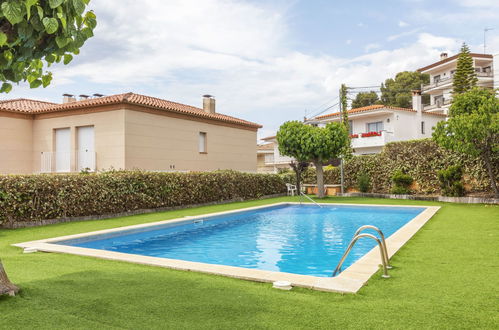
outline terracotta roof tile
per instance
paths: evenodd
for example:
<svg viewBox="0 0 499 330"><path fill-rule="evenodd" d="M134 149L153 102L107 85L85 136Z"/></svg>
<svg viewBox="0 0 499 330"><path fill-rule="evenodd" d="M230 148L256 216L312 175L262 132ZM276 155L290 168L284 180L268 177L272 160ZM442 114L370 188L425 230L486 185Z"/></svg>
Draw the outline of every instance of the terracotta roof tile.
<svg viewBox="0 0 499 330"><path fill-rule="evenodd" d="M13 111L25 113L37 114L41 113L58 112L73 110L84 109L105 105L120 104L127 104L141 106L169 112L180 113L191 116L219 121L257 128L263 127L261 125L234 117L217 113L206 113L203 109L162 99L133 93L119 94L101 97L60 104L31 100L21 99L25 101L8 100L3 102L8 103L9 107L5 107L0 102L0 110Z"/></svg>
<svg viewBox="0 0 499 330"><path fill-rule="evenodd" d="M4 100L0 101L0 110L10 111L17 112L31 112L36 110L45 108L50 107L56 105L56 103L47 102L43 101L29 99L21 98L16 99Z"/></svg>
<svg viewBox="0 0 499 330"><path fill-rule="evenodd" d="M268 144L263 144L257 145L257 150L273 150L274 148L274 144L272 143L266 143Z"/></svg>
<svg viewBox="0 0 499 330"><path fill-rule="evenodd" d="M369 106L361 107L348 110L348 114L353 114L371 111L374 110L385 109L403 111L416 112L416 110L407 108L395 107L391 106L379 105L371 105ZM335 112L337 113L333 113L320 116L319 116L314 119L323 119L335 117L340 116L341 112Z"/></svg>

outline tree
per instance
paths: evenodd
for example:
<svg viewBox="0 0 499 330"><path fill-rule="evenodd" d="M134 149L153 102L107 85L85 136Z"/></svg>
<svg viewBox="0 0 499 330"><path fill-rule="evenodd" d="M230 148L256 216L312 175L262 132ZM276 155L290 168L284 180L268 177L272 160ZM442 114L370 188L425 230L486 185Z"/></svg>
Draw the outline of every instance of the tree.
<svg viewBox="0 0 499 330"><path fill-rule="evenodd" d="M32 0L10 0L1 2L0 11L0 80L2 84L0 92L9 92L12 88L11 82L17 83L27 80L31 88L46 87L51 83L52 73L44 71L44 61L49 68L54 63L62 62L67 65L79 51L87 39L93 36L93 31L96 25L96 15L91 11L85 11L90 0L50 0L46 1Z"/></svg>
<svg viewBox="0 0 499 330"><path fill-rule="evenodd" d="M385 82L381 84L381 104L388 106L393 106L407 108L412 108L412 96L411 91L421 89L421 84L429 84L429 75L418 72L404 71L396 74L395 79L390 78L385 80ZM423 95L423 103L427 103L429 100L429 95Z"/></svg>
<svg viewBox="0 0 499 330"><path fill-rule="evenodd" d="M12 88L12 82L28 81L31 88L45 87L50 84L52 77L51 72L44 72L44 61L48 67L54 63L62 62L67 65L79 51L87 39L93 36L93 31L97 24L95 14L91 11L85 11L90 0L9 0L0 2L0 79L1 83L0 92L10 92ZM17 293L18 288L10 282L0 259L0 295L6 293L13 294Z"/></svg>
<svg viewBox="0 0 499 330"><path fill-rule="evenodd" d="M379 101L379 99L378 94L374 91L371 91L367 92L361 92L357 94L351 105L352 108L358 108L372 105L381 103Z"/></svg>
<svg viewBox="0 0 499 330"><path fill-rule="evenodd" d="M317 175L318 197L323 199L324 195L324 188L323 167L324 163L345 153L350 143L348 131L344 125L340 123L329 123L324 127L310 126L298 121L290 121L282 124L277 134L277 139L280 153L294 158L299 162L311 162L315 165Z"/></svg>
<svg viewBox="0 0 499 330"><path fill-rule="evenodd" d="M304 170L309 166L308 162L293 161L289 164L295 173L296 179L296 183L297 193L300 194L301 190L301 177Z"/></svg>
<svg viewBox="0 0 499 330"><path fill-rule="evenodd" d="M453 95L464 93L472 89L477 83L477 76L475 70L473 66L473 60L470 54L469 47L463 42L460 53L458 57L456 70L453 77Z"/></svg>
<svg viewBox="0 0 499 330"><path fill-rule="evenodd" d="M498 172L499 136L499 100L496 96L494 90L487 90L476 87L469 91L461 94L454 95L452 104L450 108L450 115L448 120L439 122L433 134L433 139L442 147L481 158L486 167L492 189L497 197L499 197L496 174Z"/></svg>

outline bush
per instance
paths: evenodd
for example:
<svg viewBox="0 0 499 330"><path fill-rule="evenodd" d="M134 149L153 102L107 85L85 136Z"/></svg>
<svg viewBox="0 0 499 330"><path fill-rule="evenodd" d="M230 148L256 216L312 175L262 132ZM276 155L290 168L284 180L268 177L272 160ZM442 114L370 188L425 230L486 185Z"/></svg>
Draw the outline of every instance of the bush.
<svg viewBox="0 0 499 330"><path fill-rule="evenodd" d="M114 171L98 174L34 175L0 176L0 225L16 222L111 214L144 209L150 209L216 202L238 199L252 199L273 194L286 192L284 181L276 174L252 174L233 171L200 172L186 173L159 173L135 171Z"/></svg>
<svg viewBox="0 0 499 330"><path fill-rule="evenodd" d="M410 175L406 174L399 170L395 172L394 173L391 178L393 185L391 192L393 194L409 194L410 192L410 186L414 180L413 179Z"/></svg>
<svg viewBox="0 0 499 330"><path fill-rule="evenodd" d="M357 183L359 191L364 193L369 191L370 187L370 178L368 174L364 172L363 172L359 174L357 181Z"/></svg>
<svg viewBox="0 0 499 330"><path fill-rule="evenodd" d="M464 186L461 180L463 175L461 166L457 165L455 166L451 166L446 169L438 171L438 177L442 191L443 196L457 197L464 196Z"/></svg>

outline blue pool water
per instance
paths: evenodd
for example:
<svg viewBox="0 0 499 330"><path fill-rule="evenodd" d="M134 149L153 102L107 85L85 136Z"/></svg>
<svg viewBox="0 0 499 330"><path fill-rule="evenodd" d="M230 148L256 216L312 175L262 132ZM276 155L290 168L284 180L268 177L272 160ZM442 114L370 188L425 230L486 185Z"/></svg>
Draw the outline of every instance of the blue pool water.
<svg viewBox="0 0 499 330"><path fill-rule="evenodd" d="M92 236L73 240L57 242L59 244L150 256L216 264L325 277L330 276L357 228L367 224L377 226L388 237L414 217L422 212L425 208L409 207L324 206L322 209L314 205L295 205L291 204L204 218L200 222L173 226L169 224L150 227L146 229L122 231L118 233ZM360 239L345 262L343 270L376 246L372 240Z"/></svg>

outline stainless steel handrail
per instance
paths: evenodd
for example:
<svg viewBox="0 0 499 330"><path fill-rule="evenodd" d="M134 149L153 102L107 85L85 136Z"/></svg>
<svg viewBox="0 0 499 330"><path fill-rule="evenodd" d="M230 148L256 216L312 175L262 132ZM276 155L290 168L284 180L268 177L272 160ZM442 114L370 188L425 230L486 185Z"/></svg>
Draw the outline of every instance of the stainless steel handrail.
<svg viewBox="0 0 499 330"><path fill-rule="evenodd" d="M375 231L379 234L380 240L382 244L384 250L384 254L386 258L385 261L388 269L394 268L390 265L389 261L388 254L385 237L382 231L378 228L374 226L370 225L365 225L360 227L359 227L357 231L355 232L354 237L364 230L369 229L371 229Z"/></svg>
<svg viewBox="0 0 499 330"><path fill-rule="evenodd" d="M322 208L322 206L316 202L311 198L305 194L301 191L299 192L300 196L300 204L302 200L301 201L301 196L303 196L310 200L313 203L319 207Z"/></svg>
<svg viewBox="0 0 499 330"><path fill-rule="evenodd" d="M384 249L382 248L382 244L380 240L378 238L371 234L358 234L352 239L347 249L340 260L340 261L337 266L332 275L334 277L337 273L341 272L341 267L346 258L350 252L354 245L358 240L359 239L364 237L373 239L377 242L380 249L382 265L383 267L383 272L382 276L383 278L387 278L391 277L388 274L386 261L387 257L384 255L385 253Z"/></svg>

